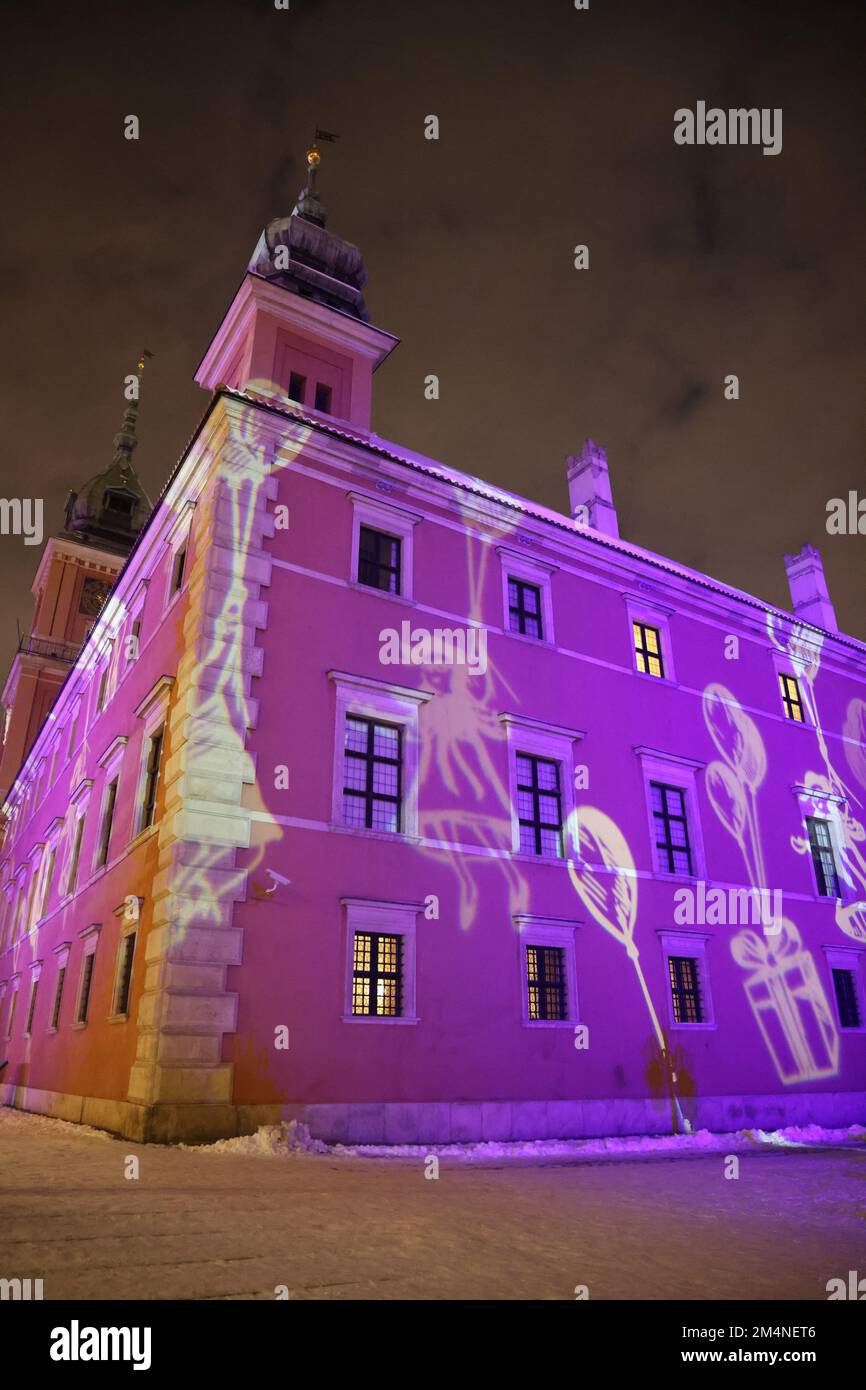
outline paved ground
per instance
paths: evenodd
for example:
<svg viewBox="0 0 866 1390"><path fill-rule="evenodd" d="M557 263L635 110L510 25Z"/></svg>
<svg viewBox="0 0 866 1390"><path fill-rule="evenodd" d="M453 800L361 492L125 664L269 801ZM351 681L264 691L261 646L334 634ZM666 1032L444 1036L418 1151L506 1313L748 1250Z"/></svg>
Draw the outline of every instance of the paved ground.
<svg viewBox="0 0 866 1390"><path fill-rule="evenodd" d="M739 1180L725 1180L721 1155L683 1159L571 1165L452 1165L442 1159L438 1181L425 1178L422 1163L303 1154L274 1158L138 1146L32 1116L0 1109L0 1277L43 1277L45 1298L273 1298L276 1285L287 1285L292 1298L571 1299L581 1283L593 1299L680 1298L826 1299L825 1282L854 1268L866 1275L866 1151L787 1152L741 1156ZM123 1177L127 1155L139 1158L139 1179Z"/></svg>

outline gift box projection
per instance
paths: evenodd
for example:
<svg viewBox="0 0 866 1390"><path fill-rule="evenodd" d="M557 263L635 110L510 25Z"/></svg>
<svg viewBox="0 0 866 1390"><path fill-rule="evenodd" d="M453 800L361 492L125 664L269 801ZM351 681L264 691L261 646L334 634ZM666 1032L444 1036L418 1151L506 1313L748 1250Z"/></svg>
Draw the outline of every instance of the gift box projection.
<svg viewBox="0 0 866 1390"><path fill-rule="evenodd" d="M0 1049L2 1102L150 1140L208 1139L295 1117L324 1139L389 1142L556 1137L866 1121L866 646L838 631L817 550L787 556L791 614L621 539L605 450L588 440L567 462L560 514L384 440L371 430L373 378L398 341L369 321L360 251L328 229L313 150L308 180L291 215L269 223L195 377L206 394L202 421L153 506L132 463L149 405L143 359L129 379L114 453L72 497L37 567L34 615L4 686L0 871Z"/></svg>

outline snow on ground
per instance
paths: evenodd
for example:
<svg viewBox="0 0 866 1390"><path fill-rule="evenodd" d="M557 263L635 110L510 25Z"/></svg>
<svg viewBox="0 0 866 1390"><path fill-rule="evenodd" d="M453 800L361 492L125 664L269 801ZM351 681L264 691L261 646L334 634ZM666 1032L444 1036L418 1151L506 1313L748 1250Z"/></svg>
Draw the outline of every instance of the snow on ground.
<svg viewBox="0 0 866 1390"><path fill-rule="evenodd" d="M384 1159L423 1158L429 1155L451 1158L461 1162L566 1159L574 1162L584 1158L638 1158L646 1154L669 1157L716 1152L728 1153L764 1148L853 1145L866 1142L866 1127L855 1125L847 1128L827 1129L814 1125L765 1131L759 1129L717 1134L702 1130L686 1135L658 1135L583 1139L407 1145L329 1145L311 1137L308 1126L295 1121L260 1128L255 1134L198 1146L186 1146L198 1152L240 1156L283 1157L301 1153Z"/></svg>
<svg viewBox="0 0 866 1390"><path fill-rule="evenodd" d="M7 1134L14 1134L17 1130L27 1137L35 1135L54 1136L59 1138L75 1136L104 1140L109 1140L114 1137L106 1131L7 1106L0 1106L0 1119Z"/></svg>

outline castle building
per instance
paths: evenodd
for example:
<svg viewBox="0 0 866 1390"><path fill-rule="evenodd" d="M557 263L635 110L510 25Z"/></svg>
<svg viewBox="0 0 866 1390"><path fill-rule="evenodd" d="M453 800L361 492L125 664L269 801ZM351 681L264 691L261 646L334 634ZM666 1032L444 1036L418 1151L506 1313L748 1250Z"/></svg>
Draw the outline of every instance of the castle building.
<svg viewBox="0 0 866 1390"><path fill-rule="evenodd" d="M786 558L793 610L788 613L621 539L605 451L589 441L567 463L568 509L557 513L384 440L371 430L372 378L398 341L369 321L360 252L327 228L311 153L311 177L291 216L269 223L195 377L209 399L193 438L152 507L132 468L137 406L129 406L112 465L69 500L64 529L47 543L34 586L35 614L4 689L0 874L0 1097L3 1103L109 1129L142 1141L208 1140L295 1117L325 1140L396 1142L558 1137L866 1121L866 646L839 632L815 549Z"/></svg>

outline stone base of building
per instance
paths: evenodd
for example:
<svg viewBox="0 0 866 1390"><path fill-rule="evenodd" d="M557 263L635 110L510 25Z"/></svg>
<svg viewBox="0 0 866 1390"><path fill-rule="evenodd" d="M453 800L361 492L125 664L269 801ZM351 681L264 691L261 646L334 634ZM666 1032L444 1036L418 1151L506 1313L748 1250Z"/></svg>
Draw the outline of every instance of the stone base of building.
<svg viewBox="0 0 866 1390"><path fill-rule="evenodd" d="M659 1101L618 1099L600 1100L237 1105L206 1103L164 1103L150 1106L8 1085L0 1086L0 1104L106 1130L139 1143L201 1143L253 1133L259 1126L294 1120L308 1126L312 1136L329 1143L412 1144L582 1138L671 1133L673 1129L670 1106ZM687 1101L685 1109L692 1128L723 1132L750 1128L775 1129L785 1126L815 1124L833 1128L866 1123L866 1091L707 1097Z"/></svg>

